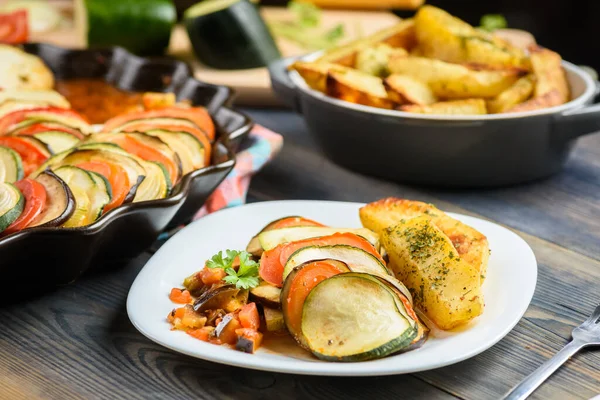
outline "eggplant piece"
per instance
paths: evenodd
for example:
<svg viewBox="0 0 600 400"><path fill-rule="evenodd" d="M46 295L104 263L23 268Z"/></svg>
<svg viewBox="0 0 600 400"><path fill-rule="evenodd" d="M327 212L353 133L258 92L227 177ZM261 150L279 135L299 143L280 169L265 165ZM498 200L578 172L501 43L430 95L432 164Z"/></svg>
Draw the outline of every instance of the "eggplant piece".
<svg viewBox="0 0 600 400"><path fill-rule="evenodd" d="M260 242L259 237L260 234L267 231L272 230L272 227L278 222L285 219L290 218L300 218L297 216L285 216L287 217L280 218L271 222L267 225L261 230L252 238L247 246L246 251L256 257L260 257L263 252L263 248Z"/></svg>
<svg viewBox="0 0 600 400"><path fill-rule="evenodd" d="M47 195L45 206L40 214L28 227L55 227L60 226L70 219L75 210L75 199L68 185L52 171L48 169L41 173L35 180L44 186Z"/></svg>
<svg viewBox="0 0 600 400"><path fill-rule="evenodd" d="M250 296L252 300L259 303L265 307L276 309L281 309L281 289L268 283L264 281L259 284L260 285L250 290Z"/></svg>
<svg viewBox="0 0 600 400"><path fill-rule="evenodd" d="M145 177L144 175L139 175L136 182L130 189L123 201L123 204L129 203L133 202L134 199L138 189L142 182L144 181Z"/></svg>
<svg viewBox="0 0 600 400"><path fill-rule="evenodd" d="M263 335L259 332L249 329L240 329L236 332L238 333L236 347L237 350L247 353L252 354L257 350L262 342Z"/></svg>
<svg viewBox="0 0 600 400"><path fill-rule="evenodd" d="M238 337L235 331L238 329L242 328L241 324L237 318L232 314L227 314L217 326L215 330L215 335L222 343L233 344L237 342Z"/></svg>
<svg viewBox="0 0 600 400"><path fill-rule="evenodd" d="M238 310L246 304L248 299L248 291L237 288L233 285L223 285L221 286L214 286L210 289L204 292L194 303L194 310L200 312L216 309L222 309L228 312L232 312Z"/></svg>
<svg viewBox="0 0 600 400"><path fill-rule="evenodd" d="M280 310L266 307L263 307L263 311L265 319L266 327L267 331L272 332L285 331L286 327L284 319L283 314Z"/></svg>

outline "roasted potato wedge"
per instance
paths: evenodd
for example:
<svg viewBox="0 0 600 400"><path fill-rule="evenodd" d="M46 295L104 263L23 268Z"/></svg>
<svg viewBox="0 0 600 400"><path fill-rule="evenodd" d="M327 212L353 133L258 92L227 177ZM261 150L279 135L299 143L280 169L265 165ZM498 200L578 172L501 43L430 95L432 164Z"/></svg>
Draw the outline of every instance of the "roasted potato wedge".
<svg viewBox="0 0 600 400"><path fill-rule="evenodd" d="M511 45L507 42L482 31L476 29L467 23L436 7L427 5L420 8L415 17L415 29L419 51L423 56L456 63L475 62L492 66L515 67L530 70L530 62L524 51Z"/></svg>
<svg viewBox="0 0 600 400"><path fill-rule="evenodd" d="M519 79L517 82L494 98L487 102L487 108L490 113L504 113L514 108L514 107L530 98L534 90L535 84L535 79L532 75L528 75Z"/></svg>
<svg viewBox="0 0 600 400"><path fill-rule="evenodd" d="M326 84L326 94L333 97L350 102L379 108L392 109L397 105L393 101L388 98L382 79L356 70L351 70L343 71L333 70L328 73Z"/></svg>
<svg viewBox="0 0 600 400"><path fill-rule="evenodd" d="M364 49L375 46L377 44L385 44L394 48L400 48L411 49L415 45L416 39L413 19L406 19L393 26L375 33L369 36L349 43L343 46L326 51L317 61L320 62L326 62L340 64L349 67L355 67L358 52Z"/></svg>
<svg viewBox="0 0 600 400"><path fill-rule="evenodd" d="M531 62L536 80L536 84L534 97L540 97L548 93L557 90L560 96L561 104L569 101L570 95L569 86L567 82L565 72L561 64L562 59L560 55L548 49L537 46L530 49L531 53Z"/></svg>
<svg viewBox="0 0 600 400"><path fill-rule="evenodd" d="M299 61L290 65L289 69L297 71L311 88L322 92L326 92L326 83L328 72L334 70L345 71L349 68L337 64L321 62L303 62Z"/></svg>
<svg viewBox="0 0 600 400"><path fill-rule="evenodd" d="M539 97L535 97L524 102L506 111L508 113L531 111L543 109L558 105L563 104L562 100L563 98L558 90L553 90Z"/></svg>
<svg viewBox="0 0 600 400"><path fill-rule="evenodd" d="M412 77L403 75L391 75L384 80L384 86L390 99L399 104L407 104L428 105L438 101L436 97L428 85Z"/></svg>
<svg viewBox="0 0 600 400"><path fill-rule="evenodd" d="M451 241L461 259L474 267L480 274L483 281L486 273L490 250L486 236L469 226L451 217L433 205L421 202L395 198L387 198L368 204L361 208L359 214L363 226L377 233L381 233L388 227L397 225L403 220L420 216L424 216L430 219Z"/></svg>
<svg viewBox="0 0 600 400"><path fill-rule="evenodd" d="M390 261L389 265L396 277L406 285L412 294L415 305L434 323L441 329L448 330L463 324L482 314L484 307L480 275L476 269L458 256L451 241L432 221L427 215L399 221L398 225L389 227L382 232L382 243L388 252Z"/></svg>
<svg viewBox="0 0 600 400"><path fill-rule="evenodd" d="M405 56L409 54L404 48L393 48L386 44L377 44L377 45L360 50L357 54L355 66L356 69L369 74L383 78L387 77L389 74L389 60L391 56Z"/></svg>
<svg viewBox="0 0 600 400"><path fill-rule="evenodd" d="M391 56L389 67L392 74L407 75L428 84L436 96L449 99L459 99L479 97L488 98L495 97L512 85L523 75L523 71L515 68L507 69L484 69L479 65L472 65L468 66L449 63L443 61L420 57L410 56Z"/></svg>
<svg viewBox="0 0 600 400"><path fill-rule="evenodd" d="M50 90L54 85L54 76L50 70L39 57L27 53L15 47L0 44L0 90L16 89L19 90Z"/></svg>
<svg viewBox="0 0 600 400"><path fill-rule="evenodd" d="M440 102L427 105L404 105L399 108L401 111L426 114L460 115L482 115L487 113L485 101L482 99L466 99L464 100L459 100Z"/></svg>

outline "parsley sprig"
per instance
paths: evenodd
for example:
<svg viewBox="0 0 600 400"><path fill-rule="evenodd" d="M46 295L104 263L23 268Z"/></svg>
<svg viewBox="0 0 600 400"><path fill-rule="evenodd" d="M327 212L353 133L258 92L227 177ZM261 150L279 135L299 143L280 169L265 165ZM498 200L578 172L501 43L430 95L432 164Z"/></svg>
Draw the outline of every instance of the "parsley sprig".
<svg viewBox="0 0 600 400"><path fill-rule="evenodd" d="M250 289L259 285L258 272L259 264L251 259L251 255L245 251L228 250L225 251L225 257L222 251L214 255L206 264L206 268L220 268L224 270L227 275L223 279L224 282L234 285L238 288L243 289ZM239 259L239 266L237 271L232 267L237 256Z"/></svg>

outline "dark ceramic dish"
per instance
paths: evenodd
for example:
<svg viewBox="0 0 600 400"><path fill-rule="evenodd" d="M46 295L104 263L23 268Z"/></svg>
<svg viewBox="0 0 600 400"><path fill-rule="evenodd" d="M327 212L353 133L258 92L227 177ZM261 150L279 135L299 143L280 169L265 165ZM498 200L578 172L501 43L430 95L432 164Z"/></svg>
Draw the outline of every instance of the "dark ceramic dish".
<svg viewBox="0 0 600 400"><path fill-rule="evenodd" d="M212 165L189 173L176 185L168 198L124 205L112 210L89 226L71 229L57 228L31 228L0 239L0 273L2 277L2 288L44 285L49 286L71 282L93 265L101 266L135 257L148 248L165 228L187 222L204 203L208 197L232 169L235 163L234 152L253 127L249 117L223 106L231 100L232 92L229 88L207 84L193 78L187 65L181 62L162 59L154 60L137 57L120 48L104 50L68 50L49 45L32 44L24 46L25 50L41 57L53 71L57 79L82 78L103 78L122 89L136 91L172 91L181 99L190 99L194 105L204 105L210 112L217 127L218 139L214 149Z"/></svg>
<svg viewBox="0 0 600 400"><path fill-rule="evenodd" d="M274 90L288 105L304 115L310 130L325 152L334 162L356 171L401 182L448 187L493 187L520 183L547 177L560 171L578 137L600 130L600 105L590 106L597 92L597 83L584 71L571 63L563 62L571 88L573 101L560 106L529 112L475 116L452 116L416 114L359 105L332 98L309 88L295 71L288 72L287 67L295 59L285 59L271 64L269 69ZM309 61L315 54L303 58Z"/></svg>

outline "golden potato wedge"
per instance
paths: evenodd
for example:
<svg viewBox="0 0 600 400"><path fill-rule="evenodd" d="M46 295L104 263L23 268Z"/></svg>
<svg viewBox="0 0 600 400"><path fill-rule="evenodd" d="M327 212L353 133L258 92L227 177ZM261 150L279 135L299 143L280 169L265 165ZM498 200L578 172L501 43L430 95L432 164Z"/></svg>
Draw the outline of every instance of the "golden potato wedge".
<svg viewBox="0 0 600 400"><path fill-rule="evenodd" d="M407 104L428 105L438 101L429 86L418 80L409 76L401 75L391 75L384 80L384 86L390 99L399 104Z"/></svg>
<svg viewBox="0 0 600 400"><path fill-rule="evenodd" d="M360 50L357 54L356 58L355 67L356 69L369 74L383 78L387 77L389 74L389 69L388 67L390 56L405 56L409 54L404 48L394 48L386 44L377 44L377 45Z"/></svg>
<svg viewBox="0 0 600 400"><path fill-rule="evenodd" d="M427 317L441 329L448 330L463 324L482 314L484 307L480 275L476 269L458 256L451 241L432 221L427 215L399 221L398 225L389 227L382 232L381 240L389 255L389 266L397 278L405 284L412 294L415 306L421 310Z"/></svg>
<svg viewBox="0 0 600 400"><path fill-rule="evenodd" d="M529 60L524 51L511 45L507 42L482 31L476 29L467 23L434 6L427 5L420 8L415 17L415 30L418 43L419 52L426 57L434 58L454 63L475 62L493 66L516 67L530 70Z"/></svg>
<svg viewBox="0 0 600 400"><path fill-rule="evenodd" d="M326 84L326 94L333 97L350 102L379 108L392 109L397 105L388 98L382 79L356 70L351 70L343 71L333 70L328 73Z"/></svg>
<svg viewBox="0 0 600 400"><path fill-rule="evenodd" d="M459 100L439 102L428 105L403 105L399 108L401 111L426 114L460 115L480 115L487 114L486 105L484 99L465 99L463 100Z"/></svg>
<svg viewBox="0 0 600 400"><path fill-rule="evenodd" d="M504 113L530 98L534 90L535 84L535 79L533 75L528 75L519 79L517 82L494 98L487 102L487 108L490 113Z"/></svg>
<svg viewBox="0 0 600 400"><path fill-rule="evenodd" d="M506 113L522 112L538 110L547 108L558 105L563 104L563 98L561 94L558 90L553 90L539 97L535 97L524 102L506 111Z"/></svg>
<svg viewBox="0 0 600 400"><path fill-rule="evenodd" d="M368 204L360 209L359 214L363 226L379 234L389 227L397 225L403 220L421 216L429 218L451 241L461 259L471 265L480 273L482 281L485 277L490 252L488 240L485 235L473 228L451 217L433 205L422 202L395 198L387 198Z"/></svg>
<svg viewBox="0 0 600 400"><path fill-rule="evenodd" d="M459 65L433 59L411 56L392 56L390 59L389 68L392 74L408 75L428 84L436 96L451 99L460 99L478 97L490 98L495 97L515 83L524 72L516 68L504 69L485 69L480 65Z"/></svg>
<svg viewBox="0 0 600 400"><path fill-rule="evenodd" d="M534 93L534 97L540 97L548 93L557 90L560 97L560 105L570 100L570 93L569 86L567 82L565 72L561 64L562 59L560 55L548 49L537 46L530 49L531 53L531 62L534 74L536 78L536 85Z"/></svg>
<svg viewBox="0 0 600 400"><path fill-rule="evenodd" d="M0 44L0 90L16 89L21 90L50 90L54 85L54 76L50 70L39 57L27 53L15 47Z"/></svg>
<svg viewBox="0 0 600 400"><path fill-rule="evenodd" d="M348 68L337 64L321 62L305 62L299 61L290 65L288 69L297 71L311 88L325 93L327 74L332 70L346 71Z"/></svg>
<svg viewBox="0 0 600 400"><path fill-rule="evenodd" d="M320 58L315 61L320 62L326 62L340 64L349 67L355 67L358 52L366 48L372 47L377 44L385 44L394 48L402 48L409 49L415 46L416 40L414 26L414 21L411 19L406 19L393 26L375 33L367 37L353 41L343 46L328 50Z"/></svg>

